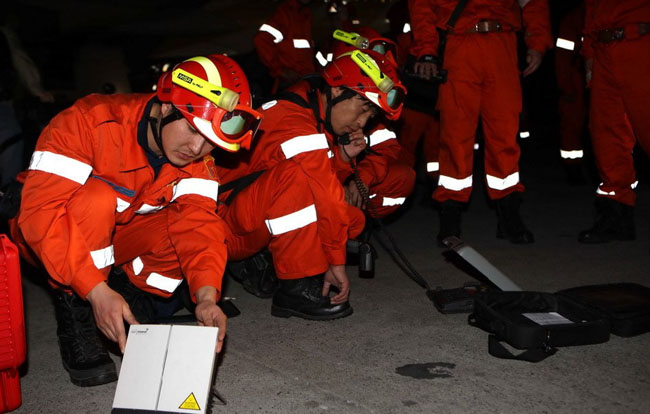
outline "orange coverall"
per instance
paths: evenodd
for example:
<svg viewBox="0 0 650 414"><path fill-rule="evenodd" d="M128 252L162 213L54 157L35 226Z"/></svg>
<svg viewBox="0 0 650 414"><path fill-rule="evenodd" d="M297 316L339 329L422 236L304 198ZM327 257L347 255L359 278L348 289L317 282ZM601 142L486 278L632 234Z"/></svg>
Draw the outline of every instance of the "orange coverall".
<svg viewBox="0 0 650 414"><path fill-rule="evenodd" d="M559 26L558 36L555 49L555 68L556 78L560 95L558 103L558 110L560 118L560 154L563 162L568 163L580 162L584 155L581 140L585 124L586 114L585 83L583 61L580 55L582 31L584 26L584 17L585 9L583 3L568 12L562 19Z"/></svg>
<svg viewBox="0 0 650 414"><path fill-rule="evenodd" d="M468 201L472 187L473 150L478 119L480 115L485 135L485 171L489 198L502 198L513 192L525 190L519 179L518 163L520 152L516 140L521 102L521 89L517 64L516 31L520 30L522 17L526 27L525 40L529 48L542 52L552 45L547 0L474 0L469 2L448 37L443 66L448 72L448 81L440 86L437 106L441 114L440 173L439 185L434 194L435 199L442 202L451 199L462 202ZM457 2L445 0L415 0L409 3L413 35L418 57L437 54L438 38L436 27L444 28ZM501 31L486 33L471 32L482 19L501 24Z"/></svg>
<svg viewBox="0 0 650 414"><path fill-rule="evenodd" d="M303 5L297 0L287 0L278 6L274 13L260 28L254 38L254 44L258 55L263 64L268 68L270 76L276 79L272 93L277 91L280 85L283 72L287 70L294 72L301 77L315 72L314 61L314 46L312 36L312 12L308 5Z"/></svg>
<svg viewBox="0 0 650 414"><path fill-rule="evenodd" d="M411 166L409 154L402 147L397 140L397 135L385 125L379 123L368 135L369 151L357 164L357 171L363 183L368 187L370 199L368 209L369 214L378 218L385 217L398 209L412 192L415 181L415 172ZM340 178L342 183L348 178L342 174Z"/></svg>
<svg viewBox="0 0 650 414"><path fill-rule="evenodd" d="M226 181L257 171L268 170L281 163L296 164L306 179L308 188L302 189L296 184L296 192L305 191L309 193L317 216L317 237L305 238L295 236L307 254L301 257L294 256L283 260L310 263L321 263L322 270L301 276L312 276L327 270L327 265L343 265L346 261L346 244L348 237L353 238L359 235L363 229L365 222L363 212L359 209L348 205L344 199L344 192L338 177L343 175L348 176L353 172L349 164L341 160L332 137L319 126L312 109L284 100L273 100L262 105L264 119L261 133L257 136L250 153L250 159L225 178ZM289 89L306 99L309 84L303 80ZM324 108L320 107L320 117L324 119Z"/></svg>
<svg viewBox="0 0 650 414"><path fill-rule="evenodd" d="M132 282L141 289L168 298L185 276L192 295L202 286L214 286L219 292L226 260L225 226L221 218L215 213L218 188L213 160L210 156L180 168L165 162L156 176L137 138L147 131L148 104L154 95L111 95L91 95L81 99L53 119L40 136L25 180L19 216L11 221L13 239L27 252L27 244L45 266L54 284L70 287L83 298L99 283L107 279L111 265L128 263L128 273ZM151 237L174 246L173 260L165 262L153 260L141 241ZM152 229L148 224L157 218L164 218L165 227Z"/></svg>
<svg viewBox="0 0 650 414"><path fill-rule="evenodd" d="M622 0L618 1L586 0L585 38L583 52L585 59L593 59L593 69L591 83L590 130L597 167L602 181L597 190L597 195L611 198L621 203L633 206L636 200L634 189L637 184L633 160L633 149L637 139L646 153L650 155L650 35L646 26L644 35L639 23L650 24L650 3L646 0ZM621 40L601 41L599 37L607 34L606 30L615 30L624 35Z"/></svg>

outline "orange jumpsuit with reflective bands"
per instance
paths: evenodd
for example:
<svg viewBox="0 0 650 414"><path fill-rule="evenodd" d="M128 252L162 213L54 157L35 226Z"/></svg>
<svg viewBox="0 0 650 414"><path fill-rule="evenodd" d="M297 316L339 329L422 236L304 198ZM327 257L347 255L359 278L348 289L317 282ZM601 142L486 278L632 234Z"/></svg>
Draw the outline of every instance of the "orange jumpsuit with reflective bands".
<svg viewBox="0 0 650 414"><path fill-rule="evenodd" d="M274 13L260 28L254 39L255 49L262 62L268 69L271 77L275 78L274 92L276 91L283 71L288 70L293 71L302 76L315 72L314 63L314 46L312 36L312 12L309 6L302 5L298 0L287 0L278 6Z"/></svg>
<svg viewBox="0 0 650 414"><path fill-rule="evenodd" d="M362 211L347 204L344 199L344 192L338 177L349 176L353 171L349 164L341 160L332 138L320 128L312 110L285 100L273 100L262 105L264 120L252 148L247 164L240 166L234 174L230 174L223 179L228 182L234 177L262 170L268 170L286 162L301 173L295 184L296 197L304 197L303 191L309 195L309 213L306 217L312 218L315 211L317 236L301 237L297 234L296 239L305 255L294 254L280 260L305 266L309 263L321 263L321 272L326 271L328 265L345 265L347 239L356 237L363 230L365 219ZM306 99L309 84L303 81L289 89ZM304 223L298 214L296 225ZM324 118L324 110L320 107L320 116ZM308 187L303 186L303 177ZM310 276L318 273L312 273L301 276ZM278 260L274 254L274 263Z"/></svg>
<svg viewBox="0 0 650 414"><path fill-rule="evenodd" d="M597 190L597 196L608 197L628 205L634 205L636 196L634 190L637 184L633 160L633 149L637 139L646 154L650 154L650 5L647 0L586 0L585 38L583 52L586 59L593 59L593 69L591 83L590 130L597 167L602 181ZM612 39L612 32L616 32L617 39Z"/></svg>
<svg viewBox="0 0 650 414"><path fill-rule="evenodd" d="M543 52L552 45L547 0L474 0L469 2L448 37L443 66L448 72L448 81L440 86L437 106L441 114L440 172L439 185L434 194L437 201L453 200L465 202L469 199L473 180L472 174L474 145L477 125L480 115L485 135L485 167L488 196L495 200L524 189L519 179L518 163L520 151L516 141L519 114L521 110L521 89L517 64L516 31L521 28L522 16L526 29L525 38L528 48ZM445 0L415 0L410 3L410 13L415 45L418 57L437 54L438 36L436 27L444 28L457 2ZM476 33L477 22L485 20L500 24L502 30L486 33Z"/></svg>
<svg viewBox="0 0 650 414"><path fill-rule="evenodd" d="M560 95L558 103L558 110L560 118L560 155L564 163L573 163L580 162L584 155L581 140L585 124L587 106L585 96L585 77L583 61L580 52L585 10L582 3L568 12L561 20L555 47L555 68L556 78Z"/></svg>
<svg viewBox="0 0 650 414"><path fill-rule="evenodd" d="M410 165L414 165L416 161L416 152L421 139L422 145L423 157L425 162L426 172L434 178L438 178L439 168L439 160L440 123L437 115L434 115L430 109L423 113L420 106L411 103L412 97L418 92L414 91L407 94L404 107L398 123L398 139L403 149L411 156L403 159ZM406 58L407 54L413 55L417 52L412 51L413 41L413 36L411 31L406 33L402 33L397 36L397 42L399 49L398 56L405 57L398 62L402 67L406 62ZM435 104L431 96L431 107Z"/></svg>
<svg viewBox="0 0 650 414"><path fill-rule="evenodd" d="M22 195L22 204L18 217L12 221L12 234L26 252L25 242L45 266L55 285L70 287L83 298L99 283L107 279L112 264L126 264L125 269L134 284L143 290L165 297L170 295L185 277L193 294L202 286L213 286L219 291L226 261L225 224L215 213L218 186L211 156L180 168L165 162L156 176L137 138L147 131L148 104L154 95L108 95L92 95L82 99L55 117L41 134L30 164ZM174 247L173 258L155 258L156 247L151 240ZM149 227L149 223L156 218L164 218L164 227Z"/></svg>
<svg viewBox="0 0 650 414"><path fill-rule="evenodd" d="M408 161L410 156L402 147L397 140L397 135L385 125L380 123L367 136L369 151L356 165L359 176L364 184L368 187L370 200L367 208L370 215L379 218L384 217L397 210L411 193L415 182L415 172Z"/></svg>

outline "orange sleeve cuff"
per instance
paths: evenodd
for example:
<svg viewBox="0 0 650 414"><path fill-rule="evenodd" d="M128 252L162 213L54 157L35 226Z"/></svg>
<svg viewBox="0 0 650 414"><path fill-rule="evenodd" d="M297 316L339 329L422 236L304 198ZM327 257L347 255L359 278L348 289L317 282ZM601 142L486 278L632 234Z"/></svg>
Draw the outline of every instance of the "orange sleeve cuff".
<svg viewBox="0 0 650 414"><path fill-rule="evenodd" d="M93 274L91 275L86 275L83 277L77 277L72 280L70 286L75 293L85 300L89 292L100 283L106 281L104 277L100 274Z"/></svg>

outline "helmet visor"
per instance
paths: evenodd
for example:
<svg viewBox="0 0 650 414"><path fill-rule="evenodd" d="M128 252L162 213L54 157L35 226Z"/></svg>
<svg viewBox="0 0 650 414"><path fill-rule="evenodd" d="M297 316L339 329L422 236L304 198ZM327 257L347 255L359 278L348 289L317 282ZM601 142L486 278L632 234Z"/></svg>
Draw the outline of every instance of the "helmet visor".
<svg viewBox="0 0 650 414"><path fill-rule="evenodd" d="M381 54L382 55L386 55L390 52L395 57L396 53L395 43L382 39L374 39L369 41L369 49Z"/></svg>

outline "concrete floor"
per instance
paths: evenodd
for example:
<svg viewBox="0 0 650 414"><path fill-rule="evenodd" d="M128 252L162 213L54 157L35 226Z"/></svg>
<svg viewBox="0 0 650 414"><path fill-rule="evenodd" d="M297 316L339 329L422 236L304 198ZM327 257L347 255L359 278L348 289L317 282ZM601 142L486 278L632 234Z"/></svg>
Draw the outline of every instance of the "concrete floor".
<svg viewBox="0 0 650 414"><path fill-rule="evenodd" d="M557 354L538 364L495 359L487 353L487 333L467 325L467 315L443 315L436 311L422 289L405 276L380 248L375 279L359 279L354 268L348 268L352 281L354 315L334 322L311 322L295 318L281 319L270 316L270 301L252 297L236 284L229 285L226 295L233 297L242 314L229 320L227 345L219 360L215 385L227 402L227 406L214 406L212 413L328 413L647 413L650 399L650 334L629 338L612 337L608 343L560 349ZM523 157L521 174L527 187L523 216L536 237L535 245L517 246L495 238L496 218L485 199L479 173L475 174L477 185L468 210L463 216L463 239L525 289L551 292L580 285L614 282L635 282L650 286L650 186L642 179L638 188L637 241L588 246L576 243L577 232L590 226L594 186L568 187L554 151L535 158ZM22 381L23 404L16 413L109 413L116 384L82 389L71 384L60 362L56 340L53 307L45 289L33 281L35 275L23 275L28 339L28 361ZM405 213L388 226L406 255L433 286L457 287L472 278L447 261L436 244L437 218L423 198L425 194L422 186Z"/></svg>

